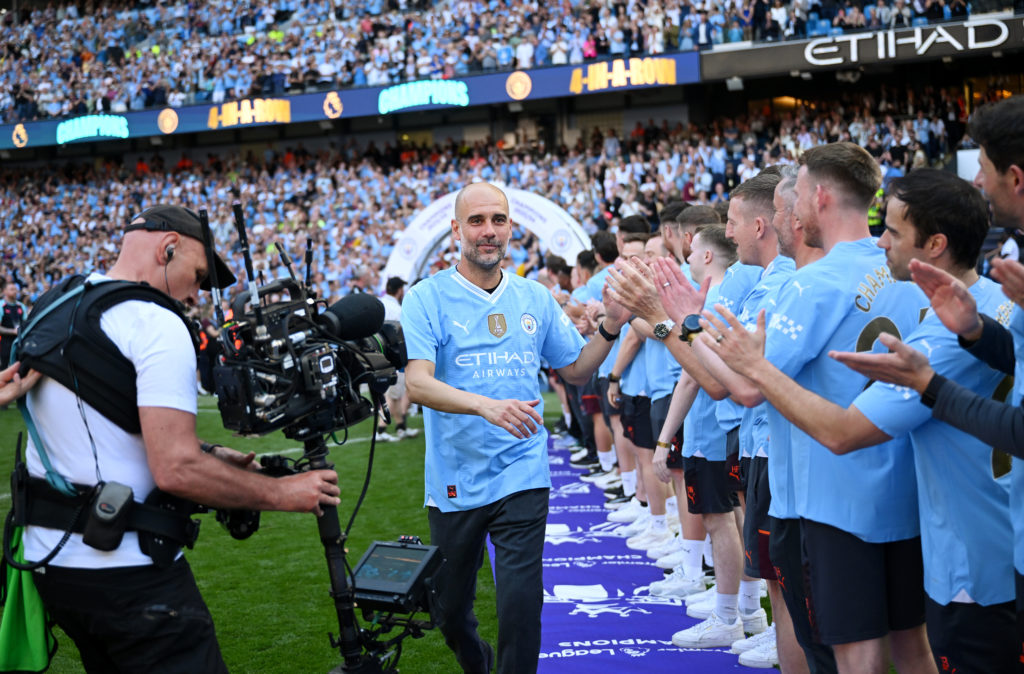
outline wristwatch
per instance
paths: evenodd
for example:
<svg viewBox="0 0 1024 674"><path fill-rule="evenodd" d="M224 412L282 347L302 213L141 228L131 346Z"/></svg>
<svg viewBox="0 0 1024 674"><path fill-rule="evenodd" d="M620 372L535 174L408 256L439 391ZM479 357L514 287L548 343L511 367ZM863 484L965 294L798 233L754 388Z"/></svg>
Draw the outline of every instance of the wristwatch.
<svg viewBox="0 0 1024 674"><path fill-rule="evenodd" d="M680 340L692 343L697 336L703 329L700 324L700 315L696 314L690 314L685 317L681 325Z"/></svg>
<svg viewBox="0 0 1024 674"><path fill-rule="evenodd" d="M653 333L654 337L660 340L664 340L669 335L671 331L676 325L674 321L670 319L666 319L665 321L657 323L653 328Z"/></svg>

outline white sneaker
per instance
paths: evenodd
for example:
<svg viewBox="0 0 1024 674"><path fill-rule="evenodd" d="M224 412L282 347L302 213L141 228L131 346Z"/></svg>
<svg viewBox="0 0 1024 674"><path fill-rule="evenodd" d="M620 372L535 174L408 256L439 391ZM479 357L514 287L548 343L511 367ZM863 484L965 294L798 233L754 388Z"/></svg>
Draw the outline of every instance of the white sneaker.
<svg viewBox="0 0 1024 674"><path fill-rule="evenodd" d="M397 434L399 439L409 439L418 437L420 434L420 429L414 428L406 428L398 430Z"/></svg>
<svg viewBox="0 0 1024 674"><path fill-rule="evenodd" d="M776 633L775 626L773 623L769 628L761 632L750 637L739 640L733 643L730 649L730 653L738 654L752 650L758 647L766 641L776 642Z"/></svg>
<svg viewBox="0 0 1024 674"><path fill-rule="evenodd" d="M592 484L603 491L610 489L622 484L622 479L618 472L613 468L602 476L593 480Z"/></svg>
<svg viewBox="0 0 1024 674"><path fill-rule="evenodd" d="M742 620L745 632L749 634L759 634L765 632L768 628L768 624L766 611L762 608L759 608L754 611L747 613L739 611L740 616Z"/></svg>
<svg viewBox="0 0 1024 674"><path fill-rule="evenodd" d="M753 668L760 668L769 669L779 664L777 649L777 645L775 639L771 639L763 642L756 648L740 654L738 661L740 665Z"/></svg>
<svg viewBox="0 0 1024 674"><path fill-rule="evenodd" d="M638 535L646 530L650 524L651 520L651 516L648 510L642 510L640 516L631 523L617 529L615 533L620 536L627 538Z"/></svg>
<svg viewBox="0 0 1024 674"><path fill-rule="evenodd" d="M725 622L712 612L708 618L690 628L674 633L672 637L672 643L676 646L682 648L709 648L729 646L743 634L742 621L738 618L731 623Z"/></svg>
<svg viewBox="0 0 1024 674"><path fill-rule="evenodd" d="M581 475L579 479L584 482L597 484L598 481L608 477L610 475L617 475L613 469L610 471L602 471L594 473Z"/></svg>
<svg viewBox="0 0 1024 674"><path fill-rule="evenodd" d="M653 547L663 545L673 540L674 536L667 528L657 529L649 528L642 533L627 539L626 543L627 547L633 550L647 550Z"/></svg>
<svg viewBox="0 0 1024 674"><path fill-rule="evenodd" d="M713 592L703 600L691 603L687 603L687 607L686 612L687 616L700 620L705 620L713 613L716 605L716 593Z"/></svg>
<svg viewBox="0 0 1024 674"><path fill-rule="evenodd" d="M745 633L756 634L763 632L768 628L766 611L760 608L752 612L746 613L739 611L739 615L743 625L743 630ZM714 593L706 600L687 605L686 613L690 617L698 619L706 619L713 613L716 605L716 599Z"/></svg>
<svg viewBox="0 0 1024 674"><path fill-rule="evenodd" d="M703 591L704 585L699 579L687 579L680 568L662 580L651 583L649 587L650 594L654 596L666 596L685 597Z"/></svg>
<svg viewBox="0 0 1024 674"><path fill-rule="evenodd" d="M713 600L716 592L716 585L712 585L703 592L686 597L686 605L689 606L693 604L702 603L706 602L709 598Z"/></svg>
<svg viewBox="0 0 1024 674"><path fill-rule="evenodd" d="M607 515L607 521L611 522L626 523L633 522L642 515L645 511L636 498L634 497L626 505L614 510Z"/></svg>
<svg viewBox="0 0 1024 674"><path fill-rule="evenodd" d="M573 461L577 461L583 458L587 455L587 450L584 446L578 450L571 453L569 458Z"/></svg>
<svg viewBox="0 0 1024 674"><path fill-rule="evenodd" d="M377 442L383 442L387 443L396 442L400 439L399 438L385 431L378 430L375 435Z"/></svg>
<svg viewBox="0 0 1024 674"><path fill-rule="evenodd" d="M647 549L647 556L652 559L657 560L680 552L680 546L682 539L678 536L673 534L672 538L662 545ZM676 564L666 567L658 567L661 568L674 568Z"/></svg>

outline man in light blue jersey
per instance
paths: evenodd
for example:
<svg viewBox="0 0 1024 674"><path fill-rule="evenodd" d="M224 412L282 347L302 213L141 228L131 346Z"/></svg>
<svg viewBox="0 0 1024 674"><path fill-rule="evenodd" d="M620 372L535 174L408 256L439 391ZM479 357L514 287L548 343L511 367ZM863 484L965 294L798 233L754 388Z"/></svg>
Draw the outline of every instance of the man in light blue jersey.
<svg viewBox="0 0 1024 674"><path fill-rule="evenodd" d="M416 285L405 298L402 320L409 358L406 374L410 399L426 407L425 497L433 544L438 545L446 561L437 579L437 622L464 672L489 672L494 658L492 648L480 639L473 610L476 578L488 533L497 553L494 560L499 622L498 671L509 674L536 671L540 645L540 614L543 601L542 554L550 481L538 373L543 358L567 381L578 384L587 380L605 356L625 320L625 310L611 301L606 306L607 314L599 329L601 337L586 344L544 286L503 272L500 267L511 233L508 202L501 190L485 182L467 186L457 195L451 233L463 248L459 264Z"/></svg>
<svg viewBox="0 0 1024 674"><path fill-rule="evenodd" d="M770 460L783 452L791 474L790 493L781 493L773 483L771 511L780 520L800 519L804 569L809 583L808 614L822 642L833 647L839 671L885 671L886 637L898 668L934 671L924 628L924 602L916 491L912 452L905 436L839 457L798 428L793 428L787 449L774 445ZM871 349L881 331L909 334L918 324L924 298L913 285L896 283L868 230L867 211L881 178L877 164L864 149L849 142L816 147L802 155L796 186L795 215L804 229L805 244L825 250L824 258L797 271L780 294L765 340L764 367L747 368L733 351L750 336L745 328L722 331L723 323L708 313L701 338L707 346L720 352L723 361L748 378L762 397L785 414L786 400L775 393L776 380L789 379L841 406L849 405L863 388L867 379L853 377L826 354L833 349ZM723 308L720 312L733 321L735 317Z"/></svg>
<svg viewBox="0 0 1024 674"><path fill-rule="evenodd" d="M1015 672L1017 662L1008 477L994 478L990 446L930 416L930 410L904 388L876 382L844 409L787 380L775 379L771 385L785 388L783 414L836 454L845 454L909 432L913 446L918 488L929 642L938 667L946 671ZM886 252L889 266L895 279L908 281L910 259L926 260L960 279L985 312L1008 321L1012 306L994 282L978 277L974 265L988 229L985 203L977 190L951 173L923 168L891 182L884 233L878 243ZM983 367L956 343L956 338L932 311L905 341L908 345L929 355L935 368L945 376L959 380L980 395L992 396L1005 377L993 368Z"/></svg>
<svg viewBox="0 0 1024 674"><path fill-rule="evenodd" d="M747 576L766 579L777 636L775 643L759 640L747 651L749 644L735 644L733 650L741 651L740 664L767 667L776 656L784 671L807 671L809 661L813 672L834 671L835 667L831 649L814 643L812 630L807 617L802 583L789 583L784 594L770 554L770 519L768 514L771 498L768 459L772 436L768 431L769 403L762 402L744 410L740 426L740 444L747 447L750 455L746 488L746 515L743 528L745 571ZM732 193L727 231L736 242L740 261L763 269L759 281L743 300L739 309L739 320L751 330L756 324L756 318L761 309L771 312L778 294L795 269L821 257L821 249L807 247L793 231L793 211L796 168L780 171L781 177L764 172L745 182ZM727 389L738 376L702 341L696 340L692 346L705 366ZM798 572L786 570L782 576ZM741 603L744 594L741 581Z"/></svg>
<svg viewBox="0 0 1024 674"><path fill-rule="evenodd" d="M1020 406L1024 395L1024 276L1024 266L1009 260L993 260L993 274L1003 285L1002 292L1017 304L1010 317L1007 331L995 317L978 313L979 305L965 283L942 270L916 260L910 264L912 278L928 294L936 314L970 354L1007 374L1015 374L1011 406L985 397L935 371L924 354L890 338L885 343L893 352L870 359L843 357L843 361L877 379L913 389L921 394L921 401L932 409L932 416L1014 455L1010 499L1011 517L1015 530L1014 558L1017 603L1018 655L1024 655L1024 525L1024 449L1024 409ZM980 146L979 169L974 181L988 199L994 224L1004 227L1019 227L1024 221L1024 97L1018 96L980 108L970 120L968 132Z"/></svg>

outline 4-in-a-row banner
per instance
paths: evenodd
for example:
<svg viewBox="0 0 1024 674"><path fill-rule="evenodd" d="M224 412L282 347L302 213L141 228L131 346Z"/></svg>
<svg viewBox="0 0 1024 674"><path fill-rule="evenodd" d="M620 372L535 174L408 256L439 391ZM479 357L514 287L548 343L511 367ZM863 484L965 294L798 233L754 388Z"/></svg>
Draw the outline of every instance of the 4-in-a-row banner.
<svg viewBox="0 0 1024 674"><path fill-rule="evenodd" d="M55 120L0 126L0 149L46 146L106 139L155 136L267 125L386 115L412 111L464 107L646 88L681 85L699 81L699 56L695 51L638 58L615 59L568 66L480 75L456 79L423 80L382 87L350 89L272 98L251 98L220 103L115 114L88 115L59 121Z"/></svg>
<svg viewBox="0 0 1024 674"><path fill-rule="evenodd" d="M733 77L771 77L796 71L809 72L820 70L853 69L868 65L887 63L905 63L963 56L981 56L1000 51L1010 52L1024 49L1024 18L986 15L962 22L930 24L895 30L846 32L804 41L766 44L745 49L703 52L701 56L701 74L704 81L722 80Z"/></svg>

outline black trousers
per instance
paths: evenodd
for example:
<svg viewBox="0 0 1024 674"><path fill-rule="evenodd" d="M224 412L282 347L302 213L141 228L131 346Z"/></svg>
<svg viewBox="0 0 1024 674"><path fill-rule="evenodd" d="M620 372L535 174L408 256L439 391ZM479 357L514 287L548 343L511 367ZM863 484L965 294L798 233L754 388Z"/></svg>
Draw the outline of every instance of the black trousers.
<svg viewBox="0 0 1024 674"><path fill-rule="evenodd" d="M543 603L542 558L549 492L544 488L515 493L496 502L476 509L446 513L432 507L428 512L432 544L438 546L445 560L437 579L437 614L434 618L460 665L467 674L484 674L490 664L491 650L480 638L477 631L478 622L473 611L477 574L482 565L486 538L489 533L497 555L493 561L496 579L498 626L498 674L531 674L536 672L540 649L541 627L541 611Z"/></svg>
<svg viewBox="0 0 1024 674"><path fill-rule="evenodd" d="M44 573L34 573L34 581L44 604L53 619L76 644L86 671L90 673L145 672L170 674L227 673L217 642L212 618L199 592L186 559L181 558L166 570L153 566L125 567L96 570L49 566Z"/></svg>

